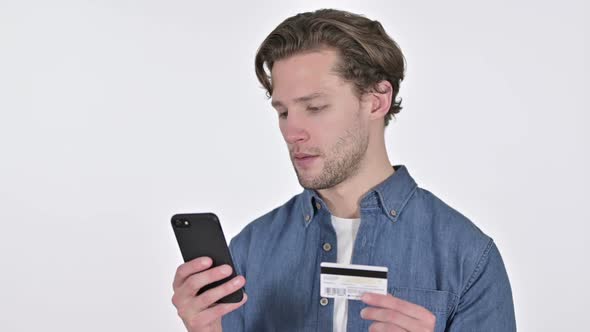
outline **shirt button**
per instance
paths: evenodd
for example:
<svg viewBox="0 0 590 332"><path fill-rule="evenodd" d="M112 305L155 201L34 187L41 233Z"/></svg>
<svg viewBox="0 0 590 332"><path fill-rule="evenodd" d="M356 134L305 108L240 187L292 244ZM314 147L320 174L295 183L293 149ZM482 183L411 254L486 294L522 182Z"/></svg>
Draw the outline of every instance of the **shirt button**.
<svg viewBox="0 0 590 332"><path fill-rule="evenodd" d="M394 217L397 216L397 212L395 210L391 210L390 213L390 215Z"/></svg>
<svg viewBox="0 0 590 332"><path fill-rule="evenodd" d="M332 248L330 243L327 242L323 244L323 250L327 252L329 252Z"/></svg>
<svg viewBox="0 0 590 332"><path fill-rule="evenodd" d="M320 305L325 306L328 304L328 299L324 297L322 297L320 301Z"/></svg>
<svg viewBox="0 0 590 332"><path fill-rule="evenodd" d="M321 208L321 204L320 203L316 203L316 207L319 211Z"/></svg>
<svg viewBox="0 0 590 332"><path fill-rule="evenodd" d="M311 218L310 215L306 215L305 217L305 221L310 221Z"/></svg>

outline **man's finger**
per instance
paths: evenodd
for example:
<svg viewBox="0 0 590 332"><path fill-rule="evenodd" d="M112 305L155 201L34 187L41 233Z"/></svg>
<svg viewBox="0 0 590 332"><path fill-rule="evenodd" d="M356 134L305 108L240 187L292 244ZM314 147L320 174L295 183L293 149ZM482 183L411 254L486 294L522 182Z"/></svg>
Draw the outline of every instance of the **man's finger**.
<svg viewBox="0 0 590 332"><path fill-rule="evenodd" d="M185 281L176 291L177 295L183 297L194 297L201 288L214 282L221 280L230 276L232 272L231 266L225 264L223 265L214 267L202 272L189 276Z"/></svg>
<svg viewBox="0 0 590 332"><path fill-rule="evenodd" d="M240 302L236 303L226 303L218 304L205 310L200 314L200 318L207 322L211 322L242 306L247 300L247 295L248 294L244 293L243 298Z"/></svg>
<svg viewBox="0 0 590 332"><path fill-rule="evenodd" d="M212 263L211 258L207 257L200 257L192 260L183 264L178 267L174 278L173 285L173 289L175 290L182 285L187 278L193 274L206 270Z"/></svg>
<svg viewBox="0 0 590 332"><path fill-rule="evenodd" d="M408 331L404 329L399 327L389 325L385 323L379 322L374 322L376 323L372 323L369 327L368 332L406 332Z"/></svg>
<svg viewBox="0 0 590 332"><path fill-rule="evenodd" d="M361 310L361 318L375 321L393 325L404 330L413 331L418 331L422 324L416 319L406 315L398 311L391 309L372 307L368 307Z"/></svg>
<svg viewBox="0 0 590 332"><path fill-rule="evenodd" d="M373 293L366 293L360 298L363 302L371 306L392 309L400 312L408 316L418 319L428 316L432 315L428 310L420 306L404 300L395 297L390 294L385 295Z"/></svg>
<svg viewBox="0 0 590 332"><path fill-rule="evenodd" d="M203 293L199 295L196 299L195 306L199 312L206 309L212 305L217 301L225 296L230 294L243 287L246 281L243 276L237 276L232 279L214 288L210 289Z"/></svg>

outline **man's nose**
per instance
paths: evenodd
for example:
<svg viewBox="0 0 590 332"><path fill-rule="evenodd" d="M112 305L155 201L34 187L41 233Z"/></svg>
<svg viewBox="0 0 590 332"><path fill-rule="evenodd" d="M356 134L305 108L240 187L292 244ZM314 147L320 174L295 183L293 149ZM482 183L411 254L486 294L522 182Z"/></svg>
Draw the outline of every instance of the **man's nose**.
<svg viewBox="0 0 590 332"><path fill-rule="evenodd" d="M284 138L288 144L293 144L298 142L307 140L309 138L309 134L305 127L304 123L300 119L295 116L288 115L290 116L285 120L286 122L284 128Z"/></svg>

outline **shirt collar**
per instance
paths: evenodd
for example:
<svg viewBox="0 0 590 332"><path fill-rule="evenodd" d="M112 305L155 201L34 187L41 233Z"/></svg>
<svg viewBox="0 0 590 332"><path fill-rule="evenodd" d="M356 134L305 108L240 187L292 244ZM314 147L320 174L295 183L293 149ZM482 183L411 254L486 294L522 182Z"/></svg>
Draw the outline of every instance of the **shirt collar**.
<svg viewBox="0 0 590 332"><path fill-rule="evenodd" d="M404 165L393 165L394 173L382 182L369 190L361 199L360 206L360 210L371 208L380 208L385 215L394 223L398 220L406 204L418 186ZM302 202L301 210L303 214L303 220L305 227L313 220L318 210L326 205L316 190L308 189L304 189L301 202Z"/></svg>

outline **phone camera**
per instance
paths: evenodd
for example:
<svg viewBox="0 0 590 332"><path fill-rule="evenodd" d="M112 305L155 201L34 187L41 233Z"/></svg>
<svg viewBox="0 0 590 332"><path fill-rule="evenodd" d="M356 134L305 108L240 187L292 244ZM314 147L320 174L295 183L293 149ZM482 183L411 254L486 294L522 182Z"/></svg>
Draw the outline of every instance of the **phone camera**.
<svg viewBox="0 0 590 332"><path fill-rule="evenodd" d="M180 227L185 228L190 227L190 222L188 220L180 219L176 219L175 221L175 225L176 227Z"/></svg>

